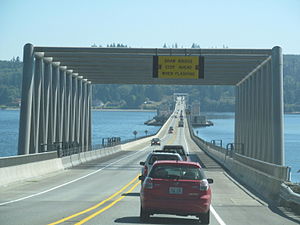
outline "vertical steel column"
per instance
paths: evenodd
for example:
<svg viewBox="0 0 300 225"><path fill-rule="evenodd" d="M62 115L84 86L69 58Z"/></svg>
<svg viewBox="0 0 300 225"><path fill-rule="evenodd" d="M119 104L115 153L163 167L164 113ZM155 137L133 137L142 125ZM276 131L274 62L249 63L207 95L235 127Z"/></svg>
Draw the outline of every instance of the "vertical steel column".
<svg viewBox="0 0 300 225"><path fill-rule="evenodd" d="M75 133L76 129L76 124L78 120L77 117L77 95L78 97L77 89L78 83L77 79L78 75L77 73L73 73L72 80L72 106L71 115L72 113L71 120L71 141L74 142L77 140Z"/></svg>
<svg viewBox="0 0 300 225"><path fill-rule="evenodd" d="M92 120L92 84L90 81L89 90L89 145L92 146L92 123L93 125Z"/></svg>
<svg viewBox="0 0 300 225"><path fill-rule="evenodd" d="M249 156L249 151L250 145L249 147L250 140L250 136L251 132L250 127L250 106L251 108L250 103L250 82L249 77L245 82L246 87L245 88L245 119L244 117L245 124L246 124L244 133L245 137L245 155L248 156Z"/></svg>
<svg viewBox="0 0 300 225"><path fill-rule="evenodd" d="M241 154L245 155L245 145L246 141L245 134L246 121L245 119L246 107L246 103L245 99L246 99L245 89L246 87L245 82L244 82L240 84L241 92L241 97L240 101L241 105L240 125L240 131L239 129L240 135L240 143L241 143L244 145L240 147L243 147Z"/></svg>
<svg viewBox="0 0 300 225"><path fill-rule="evenodd" d="M257 158L261 160L263 160L262 152L264 151L264 144L262 139L264 134L263 128L264 118L264 108L263 103L264 99L263 92L263 76L264 66L258 71L258 75L256 84L258 88L257 97L257 111L258 115L257 128L257 134L256 132L257 138L257 146L258 144L257 153Z"/></svg>
<svg viewBox="0 0 300 225"><path fill-rule="evenodd" d="M267 70L266 74L267 78L266 89L266 96L267 100L266 102L267 106L266 110L267 110L266 114L267 114L267 121L266 125L267 129L267 134L266 139L268 147L267 146L266 153L266 161L272 163L273 161L273 142L274 144L273 137L274 139L273 132L273 107L272 96L273 88L272 81L271 64L271 60L267 65L266 70Z"/></svg>
<svg viewBox="0 0 300 225"><path fill-rule="evenodd" d="M68 80L69 84L69 102L70 100L69 107L69 143L71 144L73 142L72 137L72 130L73 124L72 124L73 108L72 110L73 106L73 101L72 97L73 93L73 72L72 72L69 77L67 77L69 81Z"/></svg>
<svg viewBox="0 0 300 225"><path fill-rule="evenodd" d="M40 135L43 131L39 130L43 127L40 126L41 122L41 115L42 109L43 107L41 103L42 101L42 87L44 72L43 59L39 57L35 57L35 72L34 77L35 75L34 82L34 86L33 103L32 122L31 134L32 136L29 153L36 153L40 152Z"/></svg>
<svg viewBox="0 0 300 225"><path fill-rule="evenodd" d="M53 74L52 81L53 79L52 90L52 96L53 114L53 142L58 142L58 111L59 103L58 99L59 89L59 67L60 63L53 63L53 69L52 67Z"/></svg>
<svg viewBox="0 0 300 225"><path fill-rule="evenodd" d="M77 118L76 119L76 134L77 142L80 146L82 145L81 140L81 132L82 126L81 128L82 120L82 110L81 112L82 106L82 76L79 76L78 79L78 93L76 109Z"/></svg>
<svg viewBox="0 0 300 225"><path fill-rule="evenodd" d="M236 86L235 89L235 123L234 138L234 142L237 143L239 142L240 136L239 131L240 133L240 119L241 113L240 106L241 108L240 93L240 86Z"/></svg>
<svg viewBox="0 0 300 225"><path fill-rule="evenodd" d="M249 114L249 143L248 156L253 157L254 157L253 153L254 145L254 123L255 111L254 107L255 103L254 96L254 77L253 75L249 77L249 102L248 106Z"/></svg>
<svg viewBox="0 0 300 225"><path fill-rule="evenodd" d="M21 106L20 113L19 131L18 148L18 155L29 154L30 142L30 135L32 115L32 100L33 96L34 76L34 48L32 44L27 44L24 46L23 59L23 65L22 88Z"/></svg>
<svg viewBox="0 0 300 225"><path fill-rule="evenodd" d="M273 110L274 140L274 163L280 165L284 164L284 134L283 130L284 126L283 115L283 66L282 49L277 46L272 49L272 65L273 91L272 95L273 105Z"/></svg>
<svg viewBox="0 0 300 225"><path fill-rule="evenodd" d="M60 89L58 99L59 97L59 108L58 119L59 123L58 136L58 141L63 144L64 144L65 140L64 133L65 126L64 125L65 105L65 98L66 80L66 68L65 66L61 66L60 69L59 77L60 85Z"/></svg>
<svg viewBox="0 0 300 225"><path fill-rule="evenodd" d="M268 88L268 75L267 66L266 64L263 68L262 72L261 81L261 94L262 102L261 100L262 114L262 123L261 138L262 146L261 159L268 162L267 155L268 150L269 152L268 135L268 116L269 118L268 111L268 97L267 92L269 91Z"/></svg>
<svg viewBox="0 0 300 225"><path fill-rule="evenodd" d="M87 147L89 148L91 145L91 82L87 82L87 99L86 116L86 129L85 142Z"/></svg>
<svg viewBox="0 0 300 225"><path fill-rule="evenodd" d="M44 100L45 102L44 91L45 87L44 86L45 83L44 82L45 69L44 68L44 59L43 57L42 64L43 66L41 76L41 81L40 104L40 117L38 127L39 125L39 130L38 135L39 133L38 142L38 152L41 152L42 148L41 147L41 143L44 143L45 137L45 117Z"/></svg>
<svg viewBox="0 0 300 225"><path fill-rule="evenodd" d="M253 158L259 159L258 153L259 155L260 147L258 141L259 123L260 118L259 107L259 102L260 100L258 94L259 90L258 83L258 79L260 71L258 70L252 75L253 77L253 99L254 103L252 107L253 107L254 114L253 117L253 148L252 150L253 154Z"/></svg>
<svg viewBox="0 0 300 225"><path fill-rule="evenodd" d="M82 90L82 104L81 109L82 107L81 122L82 120L81 129L81 142L82 150L83 148L85 152L86 150L85 136L87 135L86 132L86 117L87 97L87 80L85 79L83 79Z"/></svg>
<svg viewBox="0 0 300 225"><path fill-rule="evenodd" d="M46 151L47 151L47 144L49 144L48 139L49 141L49 137L48 134L50 129L51 131L52 124L53 122L51 118L51 114L50 109L51 111L50 105L51 107L50 101L50 97L52 78L52 66L51 64L52 58L45 58L46 63L45 65L44 84L44 109L45 115L44 139L42 143L43 145L44 143L44 149L41 150Z"/></svg>
<svg viewBox="0 0 300 225"><path fill-rule="evenodd" d="M70 113L71 101L71 97L72 89L71 91L72 85L72 70L67 70L66 73L66 81L65 98L65 106L64 123L64 142L69 143L70 137Z"/></svg>

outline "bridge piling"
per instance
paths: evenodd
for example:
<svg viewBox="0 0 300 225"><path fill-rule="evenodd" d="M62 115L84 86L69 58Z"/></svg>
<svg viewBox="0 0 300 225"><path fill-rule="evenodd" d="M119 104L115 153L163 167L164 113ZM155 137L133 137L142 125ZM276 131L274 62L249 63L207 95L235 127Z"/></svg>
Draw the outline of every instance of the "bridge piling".
<svg viewBox="0 0 300 225"><path fill-rule="evenodd" d="M22 90L21 108L20 117L19 139L18 144L18 154L21 155L25 154L29 154L30 136L24 134L30 133L31 125L32 102L32 98L34 82L34 74L33 76L34 70L34 49L32 44L27 44L24 46L23 59L23 67Z"/></svg>
<svg viewBox="0 0 300 225"><path fill-rule="evenodd" d="M283 123L283 70L283 66L282 49L277 46L272 49L272 73L273 83L272 81L273 87L273 108L274 106L273 113L274 135L274 163L281 165L285 164L284 163L284 152Z"/></svg>

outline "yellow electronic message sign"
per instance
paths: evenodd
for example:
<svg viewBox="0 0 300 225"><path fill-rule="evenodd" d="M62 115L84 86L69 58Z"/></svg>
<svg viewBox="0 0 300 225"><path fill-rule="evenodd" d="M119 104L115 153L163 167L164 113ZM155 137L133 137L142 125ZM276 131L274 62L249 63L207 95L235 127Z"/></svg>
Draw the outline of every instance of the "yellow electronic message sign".
<svg viewBox="0 0 300 225"><path fill-rule="evenodd" d="M204 78L204 57L196 56L153 56L153 77L156 78L163 78L184 79L199 79Z"/></svg>

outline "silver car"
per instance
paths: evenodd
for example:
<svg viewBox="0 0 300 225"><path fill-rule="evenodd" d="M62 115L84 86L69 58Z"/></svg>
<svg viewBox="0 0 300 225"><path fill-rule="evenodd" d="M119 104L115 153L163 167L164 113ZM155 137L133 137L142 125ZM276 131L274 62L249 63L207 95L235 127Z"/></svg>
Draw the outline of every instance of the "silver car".
<svg viewBox="0 0 300 225"><path fill-rule="evenodd" d="M182 157L177 153L169 152L165 152L158 150L159 151L154 151L148 155L146 160L144 161L146 162L140 162L140 165L143 166L142 171L141 169L142 176L147 176L154 162L158 160L172 160L183 161Z"/></svg>

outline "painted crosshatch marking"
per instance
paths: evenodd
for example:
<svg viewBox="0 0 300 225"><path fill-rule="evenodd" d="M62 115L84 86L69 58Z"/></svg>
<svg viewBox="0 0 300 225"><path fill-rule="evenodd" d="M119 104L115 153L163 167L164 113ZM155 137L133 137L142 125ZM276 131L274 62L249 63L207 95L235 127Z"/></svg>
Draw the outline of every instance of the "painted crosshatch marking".
<svg viewBox="0 0 300 225"><path fill-rule="evenodd" d="M163 78L184 79L203 79L204 77L204 57L198 56L153 56L153 77L156 78Z"/></svg>

